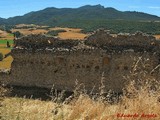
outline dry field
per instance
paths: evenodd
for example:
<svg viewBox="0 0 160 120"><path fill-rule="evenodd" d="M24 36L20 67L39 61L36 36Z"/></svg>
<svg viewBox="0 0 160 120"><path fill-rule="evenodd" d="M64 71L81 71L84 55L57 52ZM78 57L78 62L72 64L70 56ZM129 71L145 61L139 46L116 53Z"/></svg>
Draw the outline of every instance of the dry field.
<svg viewBox="0 0 160 120"><path fill-rule="evenodd" d="M81 29L71 28L65 28L55 27L57 28L52 28L49 30L66 30L66 32L59 33L58 36L59 38L64 39L78 39L82 40L88 35L81 33Z"/></svg>
<svg viewBox="0 0 160 120"><path fill-rule="evenodd" d="M34 34L44 34L48 32L47 30L41 29L34 29L30 28L28 29L13 29L10 31L14 32L18 31L23 34L25 35Z"/></svg>
<svg viewBox="0 0 160 120"><path fill-rule="evenodd" d="M13 41L12 41L14 38L13 34L8 33L4 31L0 31L0 38L1 36L0 41L0 52L4 55L10 52L12 50L10 48L6 48L6 44L8 40L11 44L9 45L13 46ZM2 61L0 61L0 69L10 69L12 61L13 61L13 58L10 56L6 58Z"/></svg>
<svg viewBox="0 0 160 120"><path fill-rule="evenodd" d="M153 92L155 91L149 92L146 87L143 87L137 91L134 98L129 98L125 96L122 97L121 101L117 103L111 104L110 104L102 99L104 98L100 96L95 100L94 101L94 97L92 98L85 94L81 94L77 97L70 101L70 103L66 104L65 103L67 100L65 102L43 101L30 99L20 98L15 97L13 98L2 97L1 101L2 99L0 110L1 114L0 116L2 120L160 120L160 101L158 101L158 97L160 96L160 92ZM133 93L134 90L131 89Z"/></svg>
<svg viewBox="0 0 160 120"><path fill-rule="evenodd" d="M0 69L10 69L11 68L11 64L13 60L14 59L10 56L4 59L2 60L4 61L0 61ZM0 52L4 55L10 52L10 49L6 48L0 48Z"/></svg>
<svg viewBox="0 0 160 120"><path fill-rule="evenodd" d="M78 39L82 40L88 35L81 33L81 29L71 28L63 28L59 27L51 28L48 30L43 29L43 27L46 28L44 27L48 27L46 26L38 26L42 28L40 29L36 29L36 26L35 28L21 29L12 29L12 32L14 32L18 31L25 35L34 34L44 34L48 32L50 30L66 30L66 32L62 32L58 34L58 37L62 39ZM17 27L22 27L26 25L21 24L23 25L19 24L21 25L17 25Z"/></svg>
<svg viewBox="0 0 160 120"><path fill-rule="evenodd" d="M0 30L0 40L3 40L8 39L6 40L10 39L8 40L13 40L14 38L13 34L8 33L4 31Z"/></svg>
<svg viewBox="0 0 160 120"><path fill-rule="evenodd" d="M154 35L154 38L155 36L157 40L160 40L160 35Z"/></svg>
<svg viewBox="0 0 160 120"><path fill-rule="evenodd" d="M75 33L77 32L68 31L68 32L59 33L58 37L60 37L62 39L77 39L82 40L88 35L86 35L82 33L77 33L79 32Z"/></svg>

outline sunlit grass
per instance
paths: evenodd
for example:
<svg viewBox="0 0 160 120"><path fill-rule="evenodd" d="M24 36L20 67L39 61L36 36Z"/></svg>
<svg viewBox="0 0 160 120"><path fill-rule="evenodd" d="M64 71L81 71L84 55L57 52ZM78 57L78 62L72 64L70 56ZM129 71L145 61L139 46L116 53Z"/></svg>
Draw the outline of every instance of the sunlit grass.
<svg viewBox="0 0 160 120"><path fill-rule="evenodd" d="M160 40L160 35L154 35L157 40Z"/></svg>
<svg viewBox="0 0 160 120"><path fill-rule="evenodd" d="M61 103L59 103L51 101L43 101L30 99L13 97L15 98L3 98L0 109L1 113L1 118L4 120L58 120L120 120L124 119L135 120L140 120L144 119L149 120L149 119L158 120L160 119L160 102L158 98L160 97L160 92L156 91L148 91L147 87L140 87L142 88L138 90L138 95L137 93L135 98L130 98L126 96L122 96L121 100L118 103L110 104L106 101L103 100L101 96L100 96L95 100L93 100L93 97L90 97L86 94L82 94L82 93L77 97L71 100L69 104L65 104L65 101ZM127 115L132 115L137 114L137 117L122 117L122 114Z"/></svg>
<svg viewBox="0 0 160 120"><path fill-rule="evenodd" d="M7 39L5 40L0 40L0 44L7 44L7 41L10 43L8 44L13 44L13 40L8 40Z"/></svg>
<svg viewBox="0 0 160 120"><path fill-rule="evenodd" d="M10 69L11 68L11 64L13 60L12 56L10 56L6 58L1 61L0 62L0 69ZM11 51L11 49L9 48L4 48L4 47L3 45L1 49L1 45L0 47L0 53L4 54L3 55L3 56Z"/></svg>

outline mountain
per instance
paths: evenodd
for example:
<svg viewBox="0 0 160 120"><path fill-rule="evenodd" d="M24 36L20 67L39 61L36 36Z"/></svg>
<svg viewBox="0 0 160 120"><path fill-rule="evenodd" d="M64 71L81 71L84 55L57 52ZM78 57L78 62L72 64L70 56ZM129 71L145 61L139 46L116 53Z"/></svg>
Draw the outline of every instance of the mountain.
<svg viewBox="0 0 160 120"><path fill-rule="evenodd" d="M133 12L127 11L125 12L119 11L113 8L106 8L100 5L96 5L92 6L91 5L87 5L77 8L60 8L62 9L52 7L42 10L34 12L31 12L22 16L18 16L10 18L9 18L5 20L1 18L0 20L0 24L4 24L5 21L7 25L8 24L19 24L23 23L30 24L51 25L59 25L73 21L74 23L74 21L95 20L134 20L153 21L160 21L160 17L153 15L148 14L139 12Z"/></svg>
<svg viewBox="0 0 160 120"><path fill-rule="evenodd" d="M1 18L0 19L0 24L5 24L6 20L7 19Z"/></svg>
<svg viewBox="0 0 160 120"><path fill-rule="evenodd" d="M38 11L31 12L21 16L12 17L7 19L0 18L0 25L4 25L4 24L9 26L9 30L12 26L9 25L22 24L29 24L46 25L53 26L68 27L81 28L85 31L82 32L89 32L99 28L103 28L107 29L112 30L113 33L125 32L129 32L132 33L136 31L140 31L145 32L151 34L160 34L160 17L153 15L145 13L133 11L120 11L110 7L106 8L104 6L98 5L90 6L92 5L88 5L77 8L58 8L52 7L48 8Z"/></svg>

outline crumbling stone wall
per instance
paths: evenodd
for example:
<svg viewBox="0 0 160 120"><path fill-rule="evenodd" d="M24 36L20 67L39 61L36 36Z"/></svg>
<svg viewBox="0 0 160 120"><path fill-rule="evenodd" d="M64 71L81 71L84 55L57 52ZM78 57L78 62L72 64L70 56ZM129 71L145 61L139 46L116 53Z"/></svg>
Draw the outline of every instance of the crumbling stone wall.
<svg viewBox="0 0 160 120"><path fill-rule="evenodd" d="M158 46L159 48L159 41L156 40L155 37L145 34L141 32L137 32L134 34L119 34L115 36L113 36L107 31L103 30L99 29L101 30L98 30L93 34L91 36L87 37L85 43L88 45L92 45L97 47L101 47L110 49L119 50L132 49L136 51L152 51L152 52L157 50L155 50Z"/></svg>
<svg viewBox="0 0 160 120"><path fill-rule="evenodd" d="M19 39L16 39L14 40L15 44L15 48L25 49L34 51L35 50L40 49L42 50L55 48L60 47L66 48L70 48L74 46L78 45L79 41L77 40L63 40L58 38L50 37L43 35L27 35L29 36L25 36Z"/></svg>
<svg viewBox="0 0 160 120"><path fill-rule="evenodd" d="M10 85L40 87L48 88L52 88L53 84L55 89L65 90L70 91L74 90L76 79L79 84L83 84L86 90L90 91L94 88L94 92L98 92L101 85L102 74L104 74L105 79L103 82L105 86L105 91L112 90L116 92L121 92L124 85L130 82L123 77L128 75L133 68L133 64L136 58L140 57L149 59L148 60L146 71L152 71L159 63L159 43L153 37L137 33L133 35L127 35L129 36L121 35L117 35L117 37L114 37L102 30L97 32L89 37L84 41L71 41L69 40L63 41L56 38L43 37L35 35L24 37L15 41L15 47L12 51L12 55L14 59L12 65L11 72L8 79ZM155 76L158 76L158 72Z"/></svg>

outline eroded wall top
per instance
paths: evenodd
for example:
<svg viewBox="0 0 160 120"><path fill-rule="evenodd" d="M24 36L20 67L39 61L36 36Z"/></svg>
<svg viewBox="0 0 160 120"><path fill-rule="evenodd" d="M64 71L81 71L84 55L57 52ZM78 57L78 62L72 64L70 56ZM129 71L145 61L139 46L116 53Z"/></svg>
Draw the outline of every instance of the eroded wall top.
<svg viewBox="0 0 160 120"><path fill-rule="evenodd" d="M86 37L84 41L74 40L62 40L58 38L43 36L45 35L33 35L25 36L21 38L17 39L14 40L15 44L14 50L15 49L22 49L31 50L44 49L42 50L57 48L64 48L73 49L78 48L87 49L91 47L96 47L97 49L101 48L102 49L106 49L109 51L121 51L129 49L131 49L136 52L137 51L142 51L153 52L157 51L158 48L159 50L160 42L155 39L155 37L145 34L141 32L137 32L134 34L121 34L113 35L108 32L108 31L101 29L100 29L96 31L91 35L87 37Z"/></svg>
<svg viewBox="0 0 160 120"><path fill-rule="evenodd" d="M108 32L108 31L101 29L100 29L96 31L91 35L86 38L85 44L89 45L93 45L93 46L105 48L117 50L134 49L135 51L141 49L143 52L143 50L150 51L154 50L158 48L160 44L159 41L156 40L155 37L145 34L141 32L137 32L134 34L121 34L113 35Z"/></svg>

